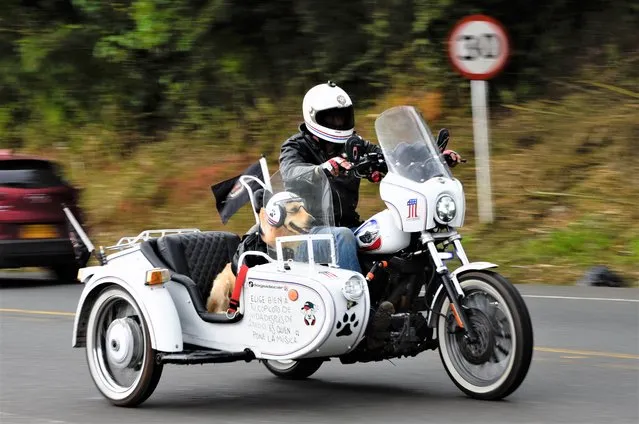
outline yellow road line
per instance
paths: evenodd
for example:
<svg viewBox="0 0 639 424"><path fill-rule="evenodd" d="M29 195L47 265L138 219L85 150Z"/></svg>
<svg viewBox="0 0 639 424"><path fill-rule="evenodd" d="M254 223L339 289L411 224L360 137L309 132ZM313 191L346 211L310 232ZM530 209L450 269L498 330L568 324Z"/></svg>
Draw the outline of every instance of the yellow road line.
<svg viewBox="0 0 639 424"><path fill-rule="evenodd" d="M535 347L534 350L540 352L565 354L566 355L591 356L605 357L610 358L639 360L639 355L609 352L578 350L564 349L544 347ZM36 310L16 309L0 308L0 313L19 313L39 315L68 316L74 317L76 313L70 312L44 311Z"/></svg>
<svg viewBox="0 0 639 424"><path fill-rule="evenodd" d="M66 316L75 316L75 313L69 312L46 311L35 310L15 309L0 308L0 312L13 313L21 313L28 314L43 315Z"/></svg>
<svg viewBox="0 0 639 424"><path fill-rule="evenodd" d="M559 349L555 348L541 347L535 347L534 350L541 352L557 353L564 354L572 355L589 356L596 356L612 358L623 359L632 359L639 360L639 355L628 354L608 352L589 351L581 350Z"/></svg>

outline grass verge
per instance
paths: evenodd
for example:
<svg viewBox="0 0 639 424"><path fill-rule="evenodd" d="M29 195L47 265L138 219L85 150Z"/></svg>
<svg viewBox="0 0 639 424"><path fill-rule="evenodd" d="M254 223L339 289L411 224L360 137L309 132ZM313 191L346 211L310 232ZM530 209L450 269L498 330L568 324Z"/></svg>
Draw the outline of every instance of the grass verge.
<svg viewBox="0 0 639 424"><path fill-rule="evenodd" d="M557 99L545 99L519 104L503 104L492 110L490 126L492 186L495 220L491 225L478 223L472 127L469 110L441 111L441 95L414 90L408 95L394 95L380 100L376 107L359 112L358 125L363 136L375 141L372 116L390 106L398 104L415 104L424 111L434 132L446 125L452 132L451 146L470 161L454 169L454 173L464 184L467 197L466 224L461 230L470 259L499 263L502 273L517 283L574 284L589 267L604 264L621 274L631 285L639 285L639 95L625 88L616 89L610 81L577 83L570 94ZM261 143L259 149L248 148L242 153L220 142L207 144L174 137L165 141L142 146L125 159L104 150L105 143L89 144L81 152L53 149L44 153L65 162L72 181L84 188L83 205L88 214L91 235L96 244L112 245L123 235L134 235L148 228L196 227L242 233L254 223L247 206L225 226L221 225L209 186L241 171L269 145L267 156L272 171L276 163L279 144L296 130L296 118L289 125L281 130L270 128L268 133L273 145ZM383 208L374 185L363 181L360 210L364 218Z"/></svg>

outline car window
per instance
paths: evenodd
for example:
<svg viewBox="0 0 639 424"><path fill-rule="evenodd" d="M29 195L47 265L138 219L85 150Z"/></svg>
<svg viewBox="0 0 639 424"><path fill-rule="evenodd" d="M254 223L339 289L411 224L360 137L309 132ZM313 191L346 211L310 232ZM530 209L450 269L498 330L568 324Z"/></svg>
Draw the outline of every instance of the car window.
<svg viewBox="0 0 639 424"><path fill-rule="evenodd" d="M64 182L59 174L56 166L50 162L38 160L6 160L0 162L0 186L6 187L23 188L43 188L63 185Z"/></svg>

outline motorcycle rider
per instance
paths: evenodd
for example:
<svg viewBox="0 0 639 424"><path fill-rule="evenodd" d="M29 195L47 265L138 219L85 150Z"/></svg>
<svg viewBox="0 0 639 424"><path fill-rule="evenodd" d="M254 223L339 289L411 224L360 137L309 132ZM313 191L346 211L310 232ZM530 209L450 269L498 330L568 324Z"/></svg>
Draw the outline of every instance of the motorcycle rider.
<svg viewBox="0 0 639 424"><path fill-rule="evenodd" d="M353 176L344 175L344 171L352 168L352 164L343 157L345 144L350 137L360 137L354 130L355 124L353 104L349 95L332 81L312 87L305 95L302 104L302 109L304 122L300 124L298 132L287 139L281 147L279 162L281 173L285 179L294 179L296 175L306 174L310 171L325 172L330 181L333 200L335 227L327 229L334 235L339 267L361 272L357 255L357 245L353 232L362 223L356 210L359 198L360 179ZM392 303L385 301L378 306L373 319L369 341L369 348L382 347L390 325L390 317L395 311ZM454 166L461 161L461 156L452 150L445 150L444 156L449 166ZM361 140L365 153L382 152L380 147L366 140ZM379 178L368 178L373 182L377 182ZM321 232L328 230L324 228Z"/></svg>

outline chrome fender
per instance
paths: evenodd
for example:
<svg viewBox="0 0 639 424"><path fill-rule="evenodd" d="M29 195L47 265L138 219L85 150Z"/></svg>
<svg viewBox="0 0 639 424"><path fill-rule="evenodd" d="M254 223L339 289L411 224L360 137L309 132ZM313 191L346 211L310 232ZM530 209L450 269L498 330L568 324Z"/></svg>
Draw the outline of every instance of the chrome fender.
<svg viewBox="0 0 639 424"><path fill-rule="evenodd" d="M162 285L153 287L140 284L135 286L119 278L112 276L97 277L88 281L79 300L74 320L72 342L72 347L86 347L86 327L91 307L101 291L108 286L116 285L127 291L134 299L141 311L148 326L152 347L156 350L164 352L179 352L183 350L182 330L178 314L172 298L168 290Z"/></svg>
<svg viewBox="0 0 639 424"><path fill-rule="evenodd" d="M481 270L498 267L498 265L488 262L471 262L459 267L450 273L450 276L456 289L460 290L459 282L457 276L465 272ZM444 286L440 284L436 291L430 306L427 319L428 325L432 328L434 328L436 324L437 312L439 306L440 306L444 296L446 296Z"/></svg>

